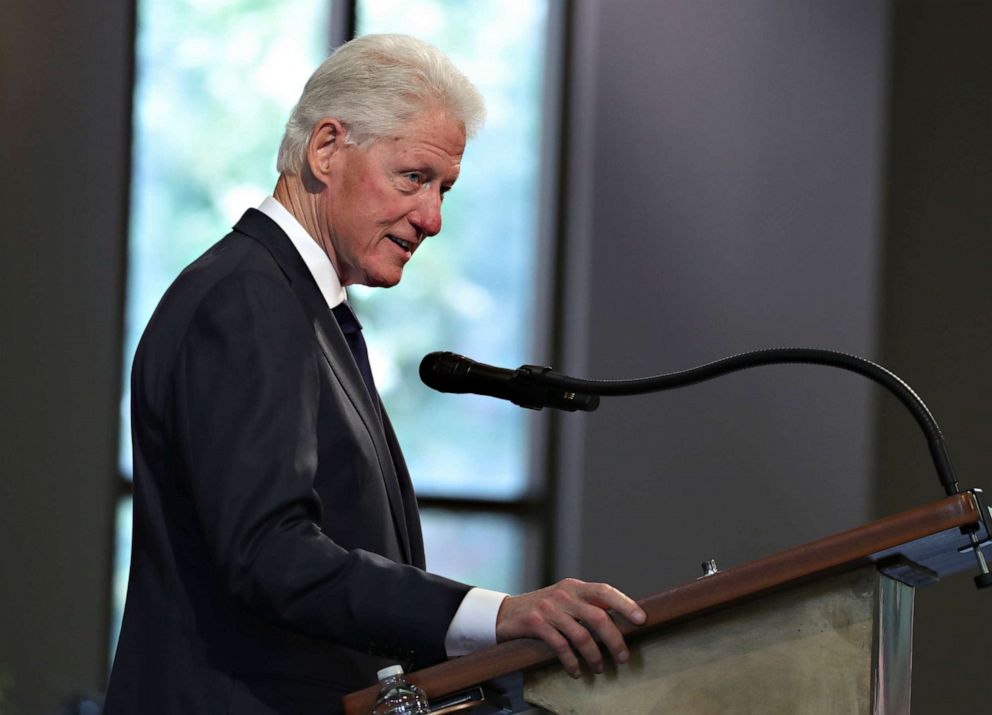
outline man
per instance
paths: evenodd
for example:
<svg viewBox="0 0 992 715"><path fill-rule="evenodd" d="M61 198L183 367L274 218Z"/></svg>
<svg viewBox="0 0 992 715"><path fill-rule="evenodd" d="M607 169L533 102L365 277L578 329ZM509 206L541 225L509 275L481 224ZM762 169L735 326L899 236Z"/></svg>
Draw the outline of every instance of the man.
<svg viewBox="0 0 992 715"><path fill-rule="evenodd" d="M372 684L376 669L398 660L416 668L514 637L539 637L550 643L573 676L580 672L576 649L595 672L604 667L595 634L620 663L627 657L623 639L605 610L612 608L638 623L645 615L630 599L608 586L568 580L531 594L507 597L426 573L415 497L395 434L375 389L358 324L345 301L347 285L393 286L422 242L441 231L441 198L456 183L466 139L482 121L482 101L475 89L434 47L404 36L367 36L344 45L310 79L287 127L280 151L275 195L244 215L231 233L185 270L162 299L138 347L132 377L135 496L131 576L120 640L106 700L107 714L336 713L342 694Z"/></svg>

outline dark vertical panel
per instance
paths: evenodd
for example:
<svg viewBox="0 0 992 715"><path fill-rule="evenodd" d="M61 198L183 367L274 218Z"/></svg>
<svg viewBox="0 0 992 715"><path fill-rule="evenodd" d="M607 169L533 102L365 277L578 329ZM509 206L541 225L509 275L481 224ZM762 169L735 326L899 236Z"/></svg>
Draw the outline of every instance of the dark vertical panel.
<svg viewBox="0 0 992 715"><path fill-rule="evenodd" d="M535 361L554 366L563 363L562 328L564 274L567 269L565 260L567 196L564 190L569 173L568 154L568 111L572 60L571 31L573 6L565 3L551 3L549 10L544 93L544 115L546 119L542 137L542 163L539 236L545 237L539 247L537 275L543 277L537 293L542 310L535 311L537 319L534 328ZM534 447L531 453L531 483L539 486L544 500L545 522L542 526L541 583L549 583L555 580L558 530L547 525L561 522L560 504L557 500L560 450L560 412L551 410L544 419L531 420Z"/></svg>
<svg viewBox="0 0 992 715"><path fill-rule="evenodd" d="M992 352L992 290L988 279L992 260L992 71L992 4L985 2L921 2L905 0L894 4L889 181L883 291L882 352L887 363L915 387L933 411L943 429L962 485L992 488L992 452L988 448L992 378L988 365ZM918 592L912 711L919 715L986 711L989 707L987 681L992 662L988 618L992 610L992 592L976 592L969 578L963 575ZM890 403L880 408L878 512L887 513L940 496L938 483L923 445L909 419Z"/></svg>
<svg viewBox="0 0 992 715"><path fill-rule="evenodd" d="M0 264L2 419L3 474L0 483L0 560L3 582L0 615L0 669L13 676L13 709L26 713L51 712L56 702L70 693L101 689L105 672L106 622L120 358L120 298L128 132L131 3L124 0L97 3L35 2L5 2L0 24L3 193L3 260Z"/></svg>
<svg viewBox="0 0 992 715"><path fill-rule="evenodd" d="M328 0L330 4L330 11L329 15L330 25L329 29L330 47L335 48L355 37L356 25L356 0Z"/></svg>

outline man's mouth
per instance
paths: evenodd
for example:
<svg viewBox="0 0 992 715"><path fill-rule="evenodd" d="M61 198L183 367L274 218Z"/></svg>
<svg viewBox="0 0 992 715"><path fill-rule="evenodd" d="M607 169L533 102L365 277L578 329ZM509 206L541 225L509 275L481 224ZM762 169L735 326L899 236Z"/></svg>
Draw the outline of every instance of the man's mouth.
<svg viewBox="0 0 992 715"><path fill-rule="evenodd" d="M412 244L405 240L399 238L392 235L386 236L393 242L404 250L410 252L412 251Z"/></svg>

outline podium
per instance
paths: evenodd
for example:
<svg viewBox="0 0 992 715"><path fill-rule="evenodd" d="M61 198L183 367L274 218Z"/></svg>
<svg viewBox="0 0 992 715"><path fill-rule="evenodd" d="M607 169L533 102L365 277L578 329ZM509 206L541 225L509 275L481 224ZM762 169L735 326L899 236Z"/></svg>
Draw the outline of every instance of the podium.
<svg viewBox="0 0 992 715"><path fill-rule="evenodd" d="M513 713L535 706L553 713L649 713L680 715L722 715L768 713L904 715L909 712L914 589L977 563L968 531L976 532L981 549L992 545L988 530L992 517L973 492L965 492L675 587L638 601L649 615L645 624L637 627L617 616L631 651L630 663L573 681L558 665L553 652L539 640L519 639L410 674L409 679L424 688L436 712ZM346 695L344 705L347 715L370 714L377 686Z"/></svg>

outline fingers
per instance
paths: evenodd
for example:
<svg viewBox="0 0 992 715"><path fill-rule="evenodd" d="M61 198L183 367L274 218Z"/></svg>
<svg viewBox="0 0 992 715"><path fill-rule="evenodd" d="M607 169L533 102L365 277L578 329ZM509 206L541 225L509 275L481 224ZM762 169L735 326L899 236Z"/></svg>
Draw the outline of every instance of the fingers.
<svg viewBox="0 0 992 715"><path fill-rule="evenodd" d="M614 661L621 664L627 662L629 655L623 636L616 624L604 610L584 603L578 613L578 618L585 627L585 632L595 634L596 637L611 655ZM592 661L586 658L595 672L601 672ZM594 642L597 652L600 651L599 644ZM585 651L580 648L580 652L585 656Z"/></svg>
<svg viewBox="0 0 992 715"><path fill-rule="evenodd" d="M558 629L547 624L534 634L549 645L557 656L565 671L573 678L578 678L582 674L579 660L572 648L570 642Z"/></svg>
<svg viewBox="0 0 992 715"><path fill-rule="evenodd" d="M605 666L600 642L617 663L625 663L629 658L629 653L620 630L609 614L609 609L621 614L634 624L645 623L646 614L633 600L609 585L588 583L573 579L566 579L553 586L530 593L505 599L497 617L497 640L524 637L539 638L549 645L558 657L564 668L573 678L581 674L579 655L594 673L603 672Z"/></svg>
<svg viewBox="0 0 992 715"><path fill-rule="evenodd" d="M583 600L606 609L611 609L623 615L628 620L637 625L643 624L646 620L646 613L636 602L618 590L608 584L594 583L586 583L579 581L579 586Z"/></svg>
<svg viewBox="0 0 992 715"><path fill-rule="evenodd" d="M623 615L632 623L641 624L646 621L646 614L633 600L608 584L600 584L577 582L578 607L574 614L602 643L617 663L625 663L629 658L629 653L619 628L606 611L612 610Z"/></svg>
<svg viewBox="0 0 992 715"><path fill-rule="evenodd" d="M598 642L588 628L588 624L574 620L570 620L563 624L562 629L572 648L576 650L592 672L601 674L604 670L604 662L603 653ZM577 677L581 674L578 670L571 675Z"/></svg>

